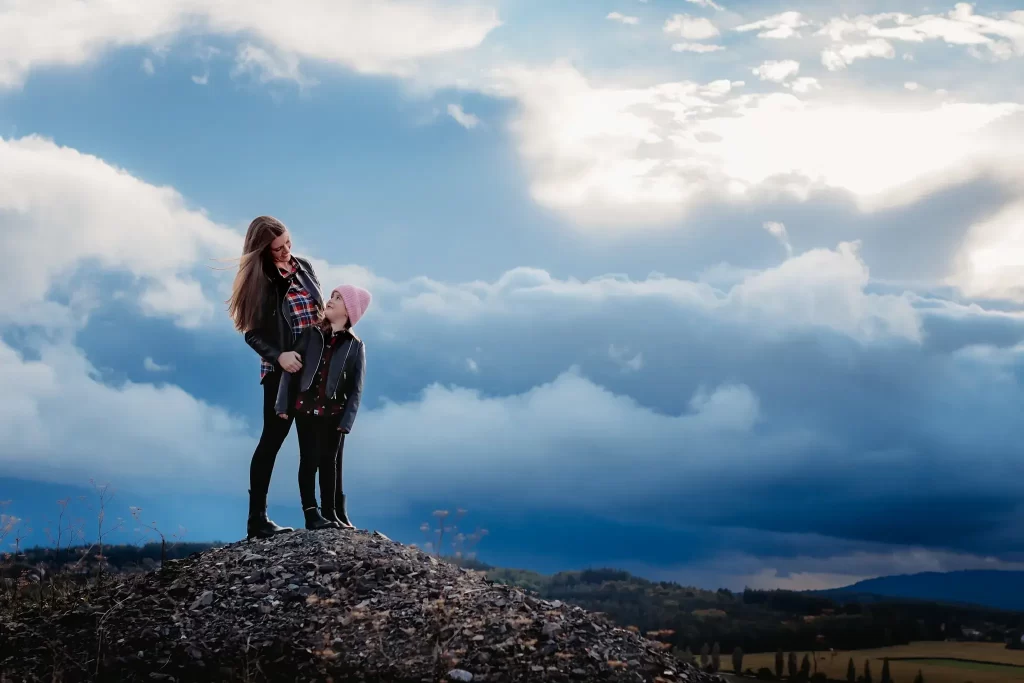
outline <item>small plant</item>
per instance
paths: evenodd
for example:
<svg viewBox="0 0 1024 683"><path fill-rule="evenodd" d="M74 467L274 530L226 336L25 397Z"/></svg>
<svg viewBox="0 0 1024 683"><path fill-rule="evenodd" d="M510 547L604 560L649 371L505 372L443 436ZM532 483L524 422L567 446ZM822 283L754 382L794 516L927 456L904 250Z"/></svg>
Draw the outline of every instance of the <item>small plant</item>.
<svg viewBox="0 0 1024 683"><path fill-rule="evenodd" d="M783 677L784 671L784 667L785 657L783 652L781 649L776 652L775 659L775 676L780 679Z"/></svg>
<svg viewBox="0 0 1024 683"><path fill-rule="evenodd" d="M801 663L799 675L800 679L805 681L809 679L811 674L812 668L811 661L809 655L805 654Z"/></svg>
<svg viewBox="0 0 1024 683"><path fill-rule="evenodd" d="M708 645L705 641L701 649L700 658L700 665L702 669L706 669L709 664L709 658L710 650Z"/></svg>
<svg viewBox="0 0 1024 683"><path fill-rule="evenodd" d="M714 672L718 672L720 670L721 660L721 653L720 644L717 642L715 642L712 649L712 657L711 662L712 668Z"/></svg>
<svg viewBox="0 0 1024 683"><path fill-rule="evenodd" d="M873 683L873 679L871 673L870 660L865 660L864 668L863 683Z"/></svg>
<svg viewBox="0 0 1024 683"><path fill-rule="evenodd" d="M732 654L732 659L733 671L738 675L742 673L743 656L744 656L743 650L737 645Z"/></svg>
<svg viewBox="0 0 1024 683"><path fill-rule="evenodd" d="M788 674L790 679L795 680L798 674L798 663L797 656L795 652L790 652L788 656L787 666L788 670Z"/></svg>
<svg viewBox="0 0 1024 683"><path fill-rule="evenodd" d="M881 673L880 683L892 683L891 673L890 672L889 659L885 658L883 661L883 665Z"/></svg>
<svg viewBox="0 0 1024 683"><path fill-rule="evenodd" d="M429 553L433 553L439 558L444 557L444 538L448 536L452 555L456 560L467 559L475 559L475 547L489 532L485 529L478 528L468 535L460 531L457 522L468 512L464 509L458 508L451 524L445 524L451 515L449 511L442 509L436 510L431 514L437 521L437 528L432 528L430 524L424 521L419 530L435 540L425 542L422 549Z"/></svg>
<svg viewBox="0 0 1024 683"><path fill-rule="evenodd" d="M857 678L856 669L852 656L849 660L847 672L847 679L848 683L856 683Z"/></svg>
<svg viewBox="0 0 1024 683"><path fill-rule="evenodd" d="M923 674L921 670L919 670L914 680L914 683L924 683L924 679Z"/></svg>

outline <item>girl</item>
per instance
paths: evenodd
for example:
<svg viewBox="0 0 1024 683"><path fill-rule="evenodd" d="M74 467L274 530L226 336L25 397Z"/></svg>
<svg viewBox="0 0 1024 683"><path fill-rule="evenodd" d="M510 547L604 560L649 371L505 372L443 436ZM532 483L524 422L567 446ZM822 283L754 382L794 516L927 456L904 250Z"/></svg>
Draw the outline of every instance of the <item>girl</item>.
<svg viewBox="0 0 1024 683"><path fill-rule="evenodd" d="M275 416L274 404L282 371L294 373L302 369L302 356L290 350L302 332L318 320L324 304L319 282L309 262L292 254L290 233L282 222L270 216L259 216L250 223L244 241L243 252L228 303L228 311L237 329L244 333L245 341L261 358L261 383L263 387L263 431L251 460L247 537L266 537L293 530L276 524L267 517L267 494L276 457L291 427L291 419L283 421Z"/></svg>
<svg viewBox="0 0 1024 683"><path fill-rule="evenodd" d="M351 285L342 285L334 289L325 307L323 320L302 332L294 350L307 361L299 374L284 372L278 388L275 409L279 417L286 420L294 413L297 426L300 450L299 488L306 529L339 528L354 528L347 515L342 473L344 438L351 430L359 407L365 375L365 345L351 330L367 310L372 298L367 290ZM316 506L315 481L318 469L321 498L320 510Z"/></svg>

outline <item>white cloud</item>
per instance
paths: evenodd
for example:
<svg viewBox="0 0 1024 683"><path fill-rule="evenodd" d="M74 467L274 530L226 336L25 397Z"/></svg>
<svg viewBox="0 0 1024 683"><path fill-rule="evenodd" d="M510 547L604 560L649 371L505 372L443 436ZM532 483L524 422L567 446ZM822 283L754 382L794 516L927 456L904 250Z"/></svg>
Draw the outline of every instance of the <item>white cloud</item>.
<svg viewBox="0 0 1024 683"><path fill-rule="evenodd" d="M637 25L640 21L638 17L624 15L619 12L612 12L606 15L606 19L629 25Z"/></svg>
<svg viewBox="0 0 1024 683"><path fill-rule="evenodd" d="M263 48L250 44L243 44L238 49L234 66L231 76L250 75L262 83L277 81L291 81L302 87L309 87L317 84L317 80L309 78L302 74L297 55L286 53L272 54Z"/></svg>
<svg viewBox="0 0 1024 683"><path fill-rule="evenodd" d="M11 140L0 139L0 248L7 256L7 265L0 275L0 283L22 294L0 305L0 319L46 324L56 310L49 300L50 290L65 288L83 265L96 264L105 269L127 273L136 278L139 303L147 314L174 317L180 325L193 326L208 319L215 309L192 274L202 259L237 256L241 241L240 235L209 220L203 213L189 209L181 195L171 188L153 186L100 159L34 136ZM38 320L26 321L26 311L38 312Z"/></svg>
<svg viewBox="0 0 1024 683"><path fill-rule="evenodd" d="M961 288L967 296L976 297L1009 298L1019 302L1024 300L1024 199L1018 198L992 215L970 227L957 258L954 272L949 279L949 283Z"/></svg>
<svg viewBox="0 0 1024 683"><path fill-rule="evenodd" d="M935 40L969 48L969 53L976 57L1002 60L1024 55L1024 12L1013 12L991 16L976 14L972 4L961 2L944 15L929 14L917 16L897 12L834 18L825 24L817 33L828 36L834 43L842 46L827 50L829 63L837 64L852 63L840 57L844 48L856 48L858 58L875 57L892 58L890 41L918 43Z"/></svg>
<svg viewBox="0 0 1024 683"><path fill-rule="evenodd" d="M628 348L620 348L613 344L609 346L608 352L609 356L614 362L620 366L623 371L630 372L637 372L644 367L644 360L642 351L635 354L630 355Z"/></svg>
<svg viewBox="0 0 1024 683"><path fill-rule="evenodd" d="M465 112L461 106L457 104L449 104L447 107L448 114L460 125L470 131L480 125L481 121L477 116Z"/></svg>
<svg viewBox="0 0 1024 683"><path fill-rule="evenodd" d="M717 44L695 43L686 42L682 43L676 43L671 46L672 51L680 52L709 53L724 50L726 47Z"/></svg>
<svg viewBox="0 0 1024 683"><path fill-rule="evenodd" d="M742 32L758 31L758 37L772 39L787 39L800 36L799 29L811 24L803 18L802 13L795 11L788 11L757 21L739 26L734 30Z"/></svg>
<svg viewBox="0 0 1024 683"><path fill-rule="evenodd" d="M920 85L915 82L909 81L904 83L904 87L906 90L913 91L920 89Z"/></svg>
<svg viewBox="0 0 1024 683"><path fill-rule="evenodd" d="M153 360L154 359L148 356L143 361L144 368L148 371L162 373L171 371L174 369L172 365L162 365Z"/></svg>
<svg viewBox="0 0 1024 683"><path fill-rule="evenodd" d="M813 90L821 90L822 87L817 79L813 77L800 77L791 82L786 84L786 87L791 88L794 92L801 93L807 93Z"/></svg>
<svg viewBox="0 0 1024 683"><path fill-rule="evenodd" d="M479 374L479 366L476 360L467 357L466 362L467 369L471 372L475 374Z"/></svg>
<svg viewBox="0 0 1024 683"><path fill-rule="evenodd" d="M710 8L714 9L718 11L724 11L725 8L718 4L712 0L687 0L687 2L706 8Z"/></svg>
<svg viewBox="0 0 1024 683"><path fill-rule="evenodd" d="M753 73L763 80L781 83L796 75L799 72L800 66L799 62L792 60L784 60L780 61L766 61L756 68L752 69Z"/></svg>
<svg viewBox="0 0 1024 683"><path fill-rule="evenodd" d="M247 36L269 53L333 63L363 73L414 74L420 61L433 57L477 47L500 22L492 7L413 0L381 0L372 3L338 2L331 0L266 0L256 3L239 0L208 2L201 0L152 0L143 4L129 0L56 0L47 3L25 2L6 3L0 9L0 87L19 87L32 69L44 66L77 66L90 63L105 52L123 46L162 46L184 32L226 36Z"/></svg>
<svg viewBox="0 0 1024 683"><path fill-rule="evenodd" d="M838 48L830 48L823 51L821 55L821 62L829 71L835 71L843 69L857 60L872 58L880 58L893 59L895 55L895 48L885 39L872 39L862 43L848 44Z"/></svg>
<svg viewBox="0 0 1024 683"><path fill-rule="evenodd" d="M993 167L1017 173L1012 151L1021 152L1024 136L1011 134L1013 116L1024 108L1012 102L934 104L919 101L910 108L894 109L891 100L871 97L801 99L791 93L751 94L722 99L695 82L674 81L641 87L594 83L566 63L543 69L509 69L496 72L493 93L515 98L520 106L512 126L536 202L565 214L577 229L635 229L639 226L672 226L696 205L784 194L804 201L820 190L837 189L848 192L862 210L873 211L907 204L935 190L973 177ZM992 124L1007 122L999 132Z"/></svg>
<svg viewBox="0 0 1024 683"><path fill-rule="evenodd" d="M0 384L19 387L19 393L0 396L0 464L6 475L81 485L91 478L129 482L189 481L201 487L231 474L231 481L245 481L248 459L255 444L246 422L215 406L199 401L176 386L126 383L109 385L76 347L66 344L42 346L37 360L29 360L0 341ZM225 457L209 458L209 453L219 453Z"/></svg>
<svg viewBox="0 0 1024 683"><path fill-rule="evenodd" d="M719 29L708 19L703 17L694 17L684 14L675 14L664 23L663 32L679 36L687 40L706 40L720 35Z"/></svg>
<svg viewBox="0 0 1024 683"><path fill-rule="evenodd" d="M209 81L209 73L205 73L202 75L192 75L191 79L195 84L200 85L207 85Z"/></svg>
<svg viewBox="0 0 1024 683"><path fill-rule="evenodd" d="M793 250L791 245L786 227L783 223L771 221L763 223L763 228L778 240L786 249L787 255L792 256Z"/></svg>
<svg viewBox="0 0 1024 683"><path fill-rule="evenodd" d="M141 66L142 70L148 75L152 76L155 72L155 67L151 58L148 57L143 59ZM3 81L0 81L0 85L4 85Z"/></svg>

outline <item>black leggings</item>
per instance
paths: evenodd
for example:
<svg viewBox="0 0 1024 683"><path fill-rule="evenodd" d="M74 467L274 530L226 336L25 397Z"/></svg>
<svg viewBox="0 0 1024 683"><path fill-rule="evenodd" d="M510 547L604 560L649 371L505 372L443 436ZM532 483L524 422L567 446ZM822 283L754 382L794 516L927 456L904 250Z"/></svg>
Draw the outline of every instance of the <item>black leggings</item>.
<svg viewBox="0 0 1024 683"><path fill-rule="evenodd" d="M328 500L333 504L344 491L342 483L342 467L344 435L336 430L340 417L321 417L301 415L296 420L300 449L299 485L303 508L315 505L314 487L316 471L321 470L321 494L325 491L324 484L334 479L335 485ZM252 457L250 469L250 488L253 494L265 496L268 491L276 457L290 430L294 417L283 419L277 416L275 407L280 371L267 376L262 386L264 393L262 434Z"/></svg>
<svg viewBox="0 0 1024 683"><path fill-rule="evenodd" d="M253 494L265 496L268 491L277 455L290 430L294 418L283 419L277 416L274 410L281 372L277 371L268 375L262 383L264 395L263 408L263 430L258 444L253 454L250 467L250 489Z"/></svg>

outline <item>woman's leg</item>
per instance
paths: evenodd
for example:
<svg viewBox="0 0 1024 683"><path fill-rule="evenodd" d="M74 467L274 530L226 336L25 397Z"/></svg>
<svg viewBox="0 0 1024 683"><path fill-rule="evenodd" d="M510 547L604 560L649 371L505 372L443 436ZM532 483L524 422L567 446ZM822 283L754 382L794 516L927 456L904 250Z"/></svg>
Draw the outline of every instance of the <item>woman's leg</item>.
<svg viewBox="0 0 1024 683"><path fill-rule="evenodd" d="M301 414L296 417L296 423L300 452L300 462L298 476L299 491L307 529L337 528L338 525L322 515L317 507L316 494L316 475L320 460L325 424L328 420L323 417Z"/></svg>
<svg viewBox="0 0 1024 683"><path fill-rule="evenodd" d="M263 383L264 398L263 405L263 428L259 442L252 457L250 468L250 489L253 493L265 496L268 492L272 474L277 455L290 430L292 418L285 419L279 418L274 410L280 373L269 374Z"/></svg>
<svg viewBox="0 0 1024 683"><path fill-rule="evenodd" d="M247 537L268 537L278 533L292 531L292 527L281 527L268 518L266 511L268 491L276 456L288 433L292 420L279 418L274 411L274 403L280 375L276 373L267 377L263 383L264 400L263 405L263 428L259 443L252 456L250 467L249 511L247 525Z"/></svg>

